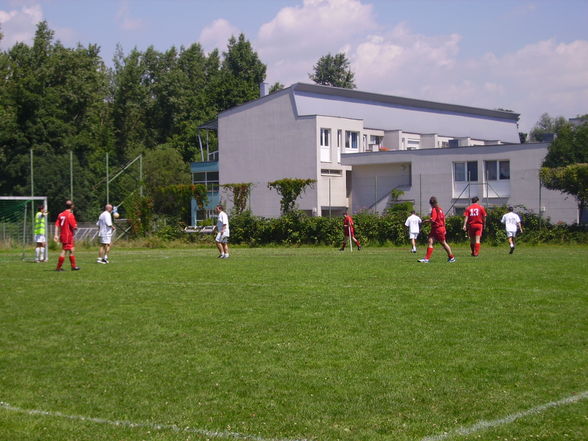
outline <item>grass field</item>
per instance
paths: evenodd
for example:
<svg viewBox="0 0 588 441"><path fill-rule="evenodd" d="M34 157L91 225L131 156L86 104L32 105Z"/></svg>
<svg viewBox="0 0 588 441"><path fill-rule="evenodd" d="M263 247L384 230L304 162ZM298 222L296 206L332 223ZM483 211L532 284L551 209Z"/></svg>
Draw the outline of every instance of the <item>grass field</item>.
<svg viewBox="0 0 588 441"><path fill-rule="evenodd" d="M229 260L218 260L213 249L114 249L110 265L97 265L94 250L78 252L79 272L54 273L56 253L49 264L20 263L11 251L0 251L0 441L38 440L73 441L203 440L207 439L352 441L411 440L587 440L588 427L588 247L521 247L511 256L505 247L482 247L481 258L470 258L465 248L456 248L457 263L449 265L439 247L429 264L418 264L415 255L402 248L366 248L360 252L341 253L331 248L235 248Z"/></svg>

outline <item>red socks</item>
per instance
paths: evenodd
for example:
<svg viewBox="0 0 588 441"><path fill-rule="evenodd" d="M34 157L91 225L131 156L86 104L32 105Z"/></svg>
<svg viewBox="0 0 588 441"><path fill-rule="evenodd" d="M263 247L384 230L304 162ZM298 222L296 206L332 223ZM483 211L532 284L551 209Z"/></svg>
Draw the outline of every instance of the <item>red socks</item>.
<svg viewBox="0 0 588 441"><path fill-rule="evenodd" d="M65 258L60 256L58 259L58 262L57 269L61 269L63 265Z"/></svg>
<svg viewBox="0 0 588 441"><path fill-rule="evenodd" d="M480 251L480 247L481 245L480 243L476 243L475 246L474 251L474 255L478 256Z"/></svg>
<svg viewBox="0 0 588 441"><path fill-rule="evenodd" d="M429 260L431 256L433 253L434 248L428 247L427 250L426 254L425 259Z"/></svg>
<svg viewBox="0 0 588 441"><path fill-rule="evenodd" d="M76 262L75 255L70 255L69 257L70 263L72 268L75 268L76 266Z"/></svg>

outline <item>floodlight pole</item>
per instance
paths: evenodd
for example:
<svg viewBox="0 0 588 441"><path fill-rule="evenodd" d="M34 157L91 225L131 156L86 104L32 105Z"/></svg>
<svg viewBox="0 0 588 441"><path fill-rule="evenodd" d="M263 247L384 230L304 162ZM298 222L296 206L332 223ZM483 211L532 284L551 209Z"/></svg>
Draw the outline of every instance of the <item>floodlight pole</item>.
<svg viewBox="0 0 588 441"><path fill-rule="evenodd" d="M143 154L139 155L139 162L140 184L140 196L143 197L143 162L142 155Z"/></svg>
<svg viewBox="0 0 588 441"><path fill-rule="evenodd" d="M31 197L35 196L34 195L34 168L33 153L33 149L30 149L30 160L31 180Z"/></svg>
<svg viewBox="0 0 588 441"><path fill-rule="evenodd" d="M109 204L109 185L110 181L109 176L109 155L107 151L106 154L106 159L105 157L106 165L106 203Z"/></svg>
<svg viewBox="0 0 588 441"><path fill-rule="evenodd" d="M70 149L70 173L70 200L74 201L73 200L73 153Z"/></svg>

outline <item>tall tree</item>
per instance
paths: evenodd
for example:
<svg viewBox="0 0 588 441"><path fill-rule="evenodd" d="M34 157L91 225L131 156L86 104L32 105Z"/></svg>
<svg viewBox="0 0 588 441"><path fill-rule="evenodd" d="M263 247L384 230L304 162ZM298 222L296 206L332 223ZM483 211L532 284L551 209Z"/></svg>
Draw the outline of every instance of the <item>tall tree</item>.
<svg viewBox="0 0 588 441"><path fill-rule="evenodd" d="M246 40L244 34L240 34L237 40L234 36L229 39L227 51L223 53L223 59L221 67L221 74L222 82L219 108L219 112L235 106L259 97L259 84L264 81L266 74L266 66L260 60L257 54L253 49L250 42Z"/></svg>
<svg viewBox="0 0 588 441"><path fill-rule="evenodd" d="M349 61L344 53L335 54L334 56L329 53L318 60L317 64L313 67L314 72L308 76L311 80L318 84L330 86L353 89L357 88L354 82L354 74L351 70Z"/></svg>
<svg viewBox="0 0 588 441"><path fill-rule="evenodd" d="M53 41L53 33L45 22L39 22L32 47L19 42L3 55L0 67L3 71L0 109L0 151L7 155L0 174L0 192L7 194L30 194L30 150L34 151L35 165L35 193L48 195L50 206L61 206L64 198L69 196L69 179L63 181L60 173L48 172L57 166L69 171L69 152L73 153L77 205L82 216L91 210L93 198L89 196L87 183L95 180L92 170L92 158L96 151L107 146L111 139L108 120L107 87L106 69L100 57L98 47L94 45L69 49Z"/></svg>
<svg viewBox="0 0 588 441"><path fill-rule="evenodd" d="M577 197L580 213L588 204L588 115L584 115L583 123L579 125L565 124L558 129L555 140L550 145L540 173L541 180L544 186L550 189L558 190Z"/></svg>
<svg viewBox="0 0 588 441"><path fill-rule="evenodd" d="M545 139L545 135L550 134L554 134L558 132L560 128L569 123L567 121L563 116L555 117L551 117L548 113L544 113L540 118L531 131L530 130L529 137L531 142L541 142Z"/></svg>

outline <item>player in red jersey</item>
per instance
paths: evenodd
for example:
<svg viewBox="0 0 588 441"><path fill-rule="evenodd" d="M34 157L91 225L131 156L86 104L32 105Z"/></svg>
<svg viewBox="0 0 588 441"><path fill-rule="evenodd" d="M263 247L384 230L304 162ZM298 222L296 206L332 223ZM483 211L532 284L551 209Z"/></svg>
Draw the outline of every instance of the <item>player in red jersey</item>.
<svg viewBox="0 0 588 441"><path fill-rule="evenodd" d="M478 257L480 249L480 242L484 228L485 229L487 213L485 209L482 205L478 204L479 198L476 196L471 199L472 204L465 209L464 214L464 219L463 230L466 231L470 239L471 256Z"/></svg>
<svg viewBox="0 0 588 441"><path fill-rule="evenodd" d="M354 222L352 217L346 211L343 215L344 239L340 251L344 251L344 250L349 239L353 240L357 246L358 250L361 250L361 246L359 241L355 238Z"/></svg>
<svg viewBox="0 0 588 441"><path fill-rule="evenodd" d="M447 254L449 263L455 262L456 260L449 245L446 243L446 237L445 216L435 196L432 195L429 202L431 206L431 212L430 219L425 220L422 222L431 224L431 231L428 237L428 246L425 258L417 260L419 262L424 263L428 263L433 252L435 242L439 242L445 250Z"/></svg>
<svg viewBox="0 0 588 441"><path fill-rule="evenodd" d="M74 205L71 200L67 200L65 204L66 209L61 213L59 215L55 224L56 228L54 240L62 243L62 250L59 257L56 271L63 271L62 267L65 260L66 253L68 254L72 270L76 271L81 269L76 265L74 241L75 232L77 229L77 223L73 211Z"/></svg>

